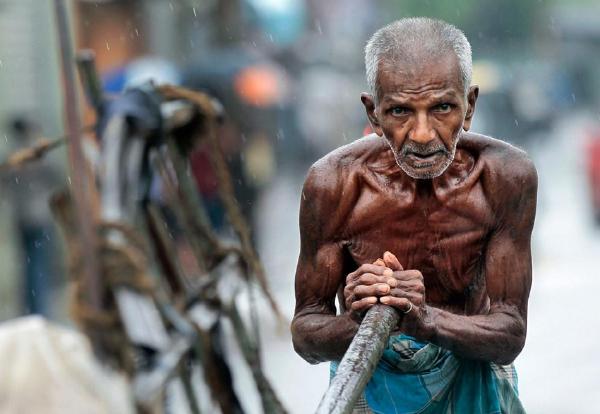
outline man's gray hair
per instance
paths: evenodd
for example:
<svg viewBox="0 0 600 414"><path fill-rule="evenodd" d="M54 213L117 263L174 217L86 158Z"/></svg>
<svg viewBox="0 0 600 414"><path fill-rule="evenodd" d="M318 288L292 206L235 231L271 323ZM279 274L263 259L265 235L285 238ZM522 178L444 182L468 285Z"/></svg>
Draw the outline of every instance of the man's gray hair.
<svg viewBox="0 0 600 414"><path fill-rule="evenodd" d="M366 81L371 92L377 100L377 75L379 66L384 59L404 59L417 56L438 56L453 51L458 59L461 77L466 95L471 82L472 70L472 60L471 47L464 33L452 25L443 21L424 17L400 19L378 30L370 39L365 48Z"/></svg>

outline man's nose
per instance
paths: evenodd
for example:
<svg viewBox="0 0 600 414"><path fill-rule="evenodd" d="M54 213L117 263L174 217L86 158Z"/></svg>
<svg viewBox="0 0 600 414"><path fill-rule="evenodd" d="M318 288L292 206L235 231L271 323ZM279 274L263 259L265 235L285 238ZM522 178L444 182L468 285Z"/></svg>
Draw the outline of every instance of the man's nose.
<svg viewBox="0 0 600 414"><path fill-rule="evenodd" d="M418 143L425 144L435 139L436 135L434 130L430 124L428 115L425 113L417 113L412 128L409 132L408 137L409 139Z"/></svg>

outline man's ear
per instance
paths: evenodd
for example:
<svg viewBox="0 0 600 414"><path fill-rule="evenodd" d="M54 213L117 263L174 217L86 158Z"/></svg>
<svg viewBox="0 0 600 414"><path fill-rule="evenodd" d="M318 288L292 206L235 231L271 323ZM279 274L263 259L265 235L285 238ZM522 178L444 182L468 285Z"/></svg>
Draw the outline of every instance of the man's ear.
<svg viewBox="0 0 600 414"><path fill-rule="evenodd" d="M468 104L463 125L463 129L467 132L470 128L475 111L475 107L479 92L479 87L476 85L472 85L469 89L467 96L467 102Z"/></svg>
<svg viewBox="0 0 600 414"><path fill-rule="evenodd" d="M367 93L361 93L361 100L364 106L366 111L367 117L374 132L379 136L383 136L383 131L380 124L375 111L376 105L375 107L375 102L374 98L371 94Z"/></svg>

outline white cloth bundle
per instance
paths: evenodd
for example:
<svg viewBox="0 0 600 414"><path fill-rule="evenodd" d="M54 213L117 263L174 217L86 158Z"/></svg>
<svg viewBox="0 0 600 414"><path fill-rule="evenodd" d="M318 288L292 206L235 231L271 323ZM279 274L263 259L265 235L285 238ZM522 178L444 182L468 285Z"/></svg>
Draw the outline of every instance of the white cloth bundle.
<svg viewBox="0 0 600 414"><path fill-rule="evenodd" d="M39 316L29 316L8 321L0 324L0 413L11 414L60 414L82 413L93 414L134 413L130 388L124 376L110 371L94 359L89 343L86 337L79 332L65 328L50 322Z"/></svg>

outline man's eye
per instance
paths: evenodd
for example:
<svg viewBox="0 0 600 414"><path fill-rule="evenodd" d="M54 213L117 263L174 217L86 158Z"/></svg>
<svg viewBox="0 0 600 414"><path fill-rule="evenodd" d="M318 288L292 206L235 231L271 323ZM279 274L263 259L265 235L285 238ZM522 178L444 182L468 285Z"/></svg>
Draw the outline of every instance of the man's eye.
<svg viewBox="0 0 600 414"><path fill-rule="evenodd" d="M391 114L395 116L399 116L407 114L409 112L408 108L402 107L393 107L390 112L391 112Z"/></svg>
<svg viewBox="0 0 600 414"><path fill-rule="evenodd" d="M448 113L452 109L452 105L447 103L443 103L438 105L437 104L434 108L434 111L440 113Z"/></svg>

